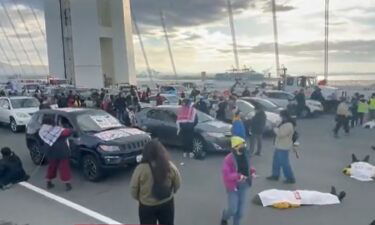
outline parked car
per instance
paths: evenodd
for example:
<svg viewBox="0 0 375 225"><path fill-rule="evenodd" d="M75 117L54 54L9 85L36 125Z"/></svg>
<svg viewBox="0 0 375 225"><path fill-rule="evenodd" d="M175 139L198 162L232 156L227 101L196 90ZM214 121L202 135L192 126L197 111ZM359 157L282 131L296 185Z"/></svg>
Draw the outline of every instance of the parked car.
<svg viewBox="0 0 375 225"><path fill-rule="evenodd" d="M287 108L288 104L292 104L295 105L297 104L295 100L295 95L292 94L284 91L270 90L268 90L263 92L262 97L271 101L283 108ZM314 100L306 99L306 107L301 113L301 117L306 117L311 116L324 111L323 105L319 102Z"/></svg>
<svg viewBox="0 0 375 225"><path fill-rule="evenodd" d="M255 107L250 103L244 100L241 100L241 99L236 101L236 106L240 112L241 118L244 120L250 120L254 115L255 117ZM265 134L272 133L274 128L278 126L281 122L281 118L278 113L269 112L265 112L267 118L266 122L265 131L263 132L267 133Z"/></svg>
<svg viewBox="0 0 375 225"><path fill-rule="evenodd" d="M27 127L26 132L26 141L32 161L37 165L43 164L44 158L44 143L39 137L38 132L46 118L52 118L61 127L73 129L73 135L68 139L71 152L71 161L76 164L81 166L85 178L91 181L98 181L105 173L109 169L121 168L140 161L142 157L141 155L144 145L150 141L150 136L146 133L138 129L124 127L116 118L101 110L76 108L66 108L54 110L42 110L34 114Z"/></svg>
<svg viewBox="0 0 375 225"><path fill-rule="evenodd" d="M27 97L24 96L20 97L0 97L0 123L6 124L11 126L10 127L13 132L17 132L21 130L30 120L32 115L39 110L40 102L36 98L32 97Z"/></svg>
<svg viewBox="0 0 375 225"><path fill-rule="evenodd" d="M183 142L177 134L177 129L176 122L179 106L157 106L159 107L146 108L142 110L136 115L139 126L143 130L152 134L152 136L157 138L166 145L181 146ZM202 112L198 111L197 113L198 119L198 123L195 128L192 148L194 153L203 156L205 156L207 152L225 152L229 150L229 145L231 133L231 125L225 123L217 120L210 116Z"/></svg>
<svg viewBox="0 0 375 225"><path fill-rule="evenodd" d="M270 112L279 114L284 108L283 108L268 100L263 98L255 97L242 97L241 99L248 102L254 106L254 107L258 107L262 109L266 112Z"/></svg>

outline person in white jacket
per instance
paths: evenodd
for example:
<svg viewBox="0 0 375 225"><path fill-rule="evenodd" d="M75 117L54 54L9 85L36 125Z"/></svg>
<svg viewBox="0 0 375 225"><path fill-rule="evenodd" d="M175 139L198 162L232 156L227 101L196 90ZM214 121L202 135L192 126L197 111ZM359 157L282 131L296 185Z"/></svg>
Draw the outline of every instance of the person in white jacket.
<svg viewBox="0 0 375 225"><path fill-rule="evenodd" d="M293 146L293 137L295 130L296 123L291 117L288 111L284 110L279 113L282 119L282 123L278 127L274 129L276 135L275 140L275 150L273 158L272 171L272 175L266 178L269 180L273 180L275 181L279 180L280 175L280 171L282 168L285 178L286 178L285 183L295 183L295 179L294 174L290 165L289 157L289 153Z"/></svg>

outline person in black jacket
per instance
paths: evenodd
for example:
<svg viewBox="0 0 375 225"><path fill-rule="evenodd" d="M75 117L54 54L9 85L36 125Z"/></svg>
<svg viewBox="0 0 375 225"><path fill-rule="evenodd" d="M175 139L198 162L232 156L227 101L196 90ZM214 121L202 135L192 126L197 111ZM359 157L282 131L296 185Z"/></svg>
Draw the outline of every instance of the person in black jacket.
<svg viewBox="0 0 375 225"><path fill-rule="evenodd" d="M297 102L297 116L300 117L302 112L306 107L306 103L304 89L301 89L295 97L295 98Z"/></svg>
<svg viewBox="0 0 375 225"><path fill-rule="evenodd" d="M19 157L7 147L5 147L1 149L2 158L0 161L0 189L4 189L8 188L13 184L20 182L25 181L29 179L29 177L25 172L23 168L22 163Z"/></svg>
<svg viewBox="0 0 375 225"><path fill-rule="evenodd" d="M260 156L261 155L262 147L262 141L264 130L266 123L266 115L262 108L260 107L256 107L256 113L254 116L246 125L248 127L251 134L250 139L250 153L253 154L255 149L255 145L257 145L257 148L255 154L256 155Z"/></svg>
<svg viewBox="0 0 375 225"><path fill-rule="evenodd" d="M123 94L124 93L120 93L114 102L114 108L116 112L116 116L119 121L123 123L124 123L125 119L126 107L127 109L126 99Z"/></svg>
<svg viewBox="0 0 375 225"><path fill-rule="evenodd" d="M199 100L195 105L195 108L200 111L204 113L209 114L209 110L207 104L204 100L203 96L201 96L200 95Z"/></svg>
<svg viewBox="0 0 375 225"><path fill-rule="evenodd" d="M67 99L64 93L61 93L61 97L60 95L57 102L58 108L64 108L68 107Z"/></svg>

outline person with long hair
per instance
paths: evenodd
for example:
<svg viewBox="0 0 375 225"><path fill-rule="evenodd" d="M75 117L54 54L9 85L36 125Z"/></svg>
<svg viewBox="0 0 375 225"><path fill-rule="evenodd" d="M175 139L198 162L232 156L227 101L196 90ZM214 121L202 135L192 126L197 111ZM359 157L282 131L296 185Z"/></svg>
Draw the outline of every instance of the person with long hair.
<svg viewBox="0 0 375 225"><path fill-rule="evenodd" d="M153 224L174 225L174 196L180 187L181 183L181 176L176 166L170 161L170 157L165 148L158 140L152 140L147 144L143 150L143 156L142 163L138 165L133 174L130 185L132 197L139 202L139 218L141 224Z"/></svg>
<svg viewBox="0 0 375 225"><path fill-rule="evenodd" d="M286 110L279 112L282 119L281 124L277 128L273 129L276 135L275 140L275 149L273 157L272 171L272 175L266 178L269 180L275 180L275 181L279 180L280 174L280 170L282 169L286 179L285 183L295 183L295 178L291 166L290 167L289 154L290 150L292 150L293 146L293 138L295 131L296 123L294 120Z"/></svg>
<svg viewBox="0 0 375 225"><path fill-rule="evenodd" d="M183 103L178 112L176 124L177 124L177 133L181 138L183 141L183 147L184 153L183 155L185 158L189 155L190 158L194 158L194 152L193 154L192 149L194 134L194 128L198 122L197 110L194 108L189 99L185 99L184 98Z"/></svg>

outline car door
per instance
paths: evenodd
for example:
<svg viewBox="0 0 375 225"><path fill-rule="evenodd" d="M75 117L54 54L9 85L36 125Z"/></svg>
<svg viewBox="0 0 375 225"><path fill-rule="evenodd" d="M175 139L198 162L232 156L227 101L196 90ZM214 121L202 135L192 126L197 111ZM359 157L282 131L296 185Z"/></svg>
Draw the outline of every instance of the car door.
<svg viewBox="0 0 375 225"><path fill-rule="evenodd" d="M6 122L5 119L5 112L6 114L5 110L7 110L3 107L5 107L5 99L0 99L0 122Z"/></svg>
<svg viewBox="0 0 375 225"><path fill-rule="evenodd" d="M162 110L156 109L149 109L151 110L147 111L145 116L146 118L146 120L142 122L142 129L152 134L152 136L158 138L162 138L162 134L159 132L161 127L163 126L161 111Z"/></svg>
<svg viewBox="0 0 375 225"><path fill-rule="evenodd" d="M10 121L11 109L9 100L4 98L0 100L0 121L4 123L9 123Z"/></svg>
<svg viewBox="0 0 375 225"><path fill-rule="evenodd" d="M181 138L177 135L177 124L176 126L177 115L173 111L167 110L162 110L161 112L162 120L164 121L163 125L164 125L160 131L162 133L165 140L164 141L166 144L175 145L182 143L182 142Z"/></svg>
<svg viewBox="0 0 375 225"><path fill-rule="evenodd" d="M281 107L286 108L288 104L288 98L282 93L270 93L270 95L269 95L271 100L275 103Z"/></svg>

